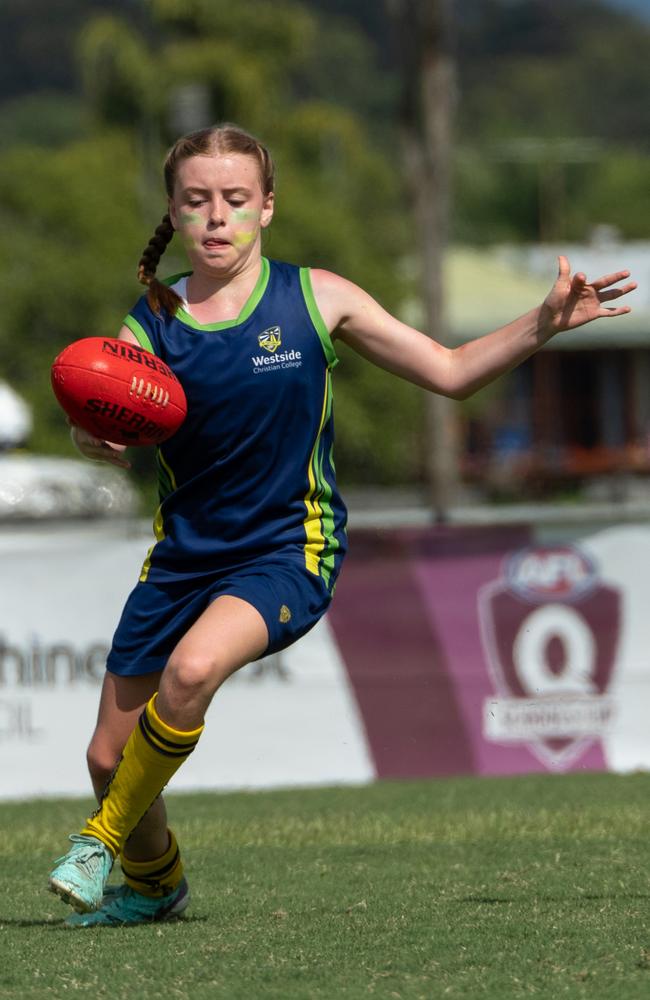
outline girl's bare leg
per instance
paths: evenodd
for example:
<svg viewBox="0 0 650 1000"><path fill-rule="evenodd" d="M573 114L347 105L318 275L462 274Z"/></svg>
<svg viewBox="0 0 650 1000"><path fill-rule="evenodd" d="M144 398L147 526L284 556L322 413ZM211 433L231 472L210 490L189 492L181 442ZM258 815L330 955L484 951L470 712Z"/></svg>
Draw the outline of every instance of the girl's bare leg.
<svg viewBox="0 0 650 1000"><path fill-rule="evenodd" d="M136 676L121 676L107 672L104 679L95 731L88 749L87 761L95 793L99 802L106 785L119 759L125 744L147 702L158 688L161 676L160 672ZM168 847L167 816L163 798L158 797L129 838L126 852L132 861L144 861L163 856Z"/></svg>

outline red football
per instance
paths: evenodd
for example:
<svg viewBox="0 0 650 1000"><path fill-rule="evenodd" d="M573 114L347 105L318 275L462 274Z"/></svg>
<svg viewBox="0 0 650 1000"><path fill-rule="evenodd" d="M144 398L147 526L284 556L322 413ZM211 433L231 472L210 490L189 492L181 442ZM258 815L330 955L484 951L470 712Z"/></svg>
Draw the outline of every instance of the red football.
<svg viewBox="0 0 650 1000"><path fill-rule="evenodd" d="M155 355L132 343L114 338L90 337L71 342L54 360L51 371L52 387L59 403L73 422L102 440L130 445L146 445L159 444L173 435L185 419L187 406L183 388L171 369Z"/></svg>

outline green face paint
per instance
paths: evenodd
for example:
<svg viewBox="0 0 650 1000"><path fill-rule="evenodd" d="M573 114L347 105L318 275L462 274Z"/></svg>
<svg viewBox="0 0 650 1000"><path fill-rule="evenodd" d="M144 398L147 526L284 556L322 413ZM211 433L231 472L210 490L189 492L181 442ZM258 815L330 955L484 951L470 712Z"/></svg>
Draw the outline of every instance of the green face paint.
<svg viewBox="0 0 650 1000"><path fill-rule="evenodd" d="M230 240L235 248L243 250L251 246L257 238L260 230L260 210L242 207L233 207L228 218L224 220L232 235ZM208 221L205 212L197 211L179 211L179 235L186 250L191 253L201 251L203 243L202 237Z"/></svg>
<svg viewBox="0 0 650 1000"><path fill-rule="evenodd" d="M201 245L200 241L188 233L180 233L181 238L184 245L186 249L190 250L198 248Z"/></svg>
<svg viewBox="0 0 650 1000"><path fill-rule="evenodd" d="M241 248L247 247L255 241L259 230L259 212L253 209L241 208L234 208L231 214L231 218L233 225L242 225L234 232L233 241L234 246Z"/></svg>
<svg viewBox="0 0 650 1000"><path fill-rule="evenodd" d="M258 220L258 213L254 210L241 208L233 209L232 217L235 222L249 222Z"/></svg>

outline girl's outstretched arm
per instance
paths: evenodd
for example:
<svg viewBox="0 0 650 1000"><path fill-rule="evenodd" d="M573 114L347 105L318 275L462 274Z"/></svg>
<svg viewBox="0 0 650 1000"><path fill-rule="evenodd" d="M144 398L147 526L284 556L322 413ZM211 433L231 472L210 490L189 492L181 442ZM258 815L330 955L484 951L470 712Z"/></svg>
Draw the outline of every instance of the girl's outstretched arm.
<svg viewBox="0 0 650 1000"><path fill-rule="evenodd" d="M621 283L630 276L627 270L611 273L591 282L580 272L572 276L567 258L560 256L558 277L543 303L512 322L484 336L453 349L447 348L390 315L370 296L356 285L330 272L316 270L311 273L315 298L324 319L333 334L376 365L429 390L457 399L463 399L516 366L538 350L554 335L600 318L619 316L630 311L630 306L606 306L636 288L636 282Z"/></svg>

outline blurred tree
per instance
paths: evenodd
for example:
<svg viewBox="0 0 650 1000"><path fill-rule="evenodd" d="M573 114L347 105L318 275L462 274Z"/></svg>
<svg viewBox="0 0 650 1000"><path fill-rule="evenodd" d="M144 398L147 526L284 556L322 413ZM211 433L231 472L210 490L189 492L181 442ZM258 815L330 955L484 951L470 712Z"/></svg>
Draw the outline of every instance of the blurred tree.
<svg viewBox="0 0 650 1000"><path fill-rule="evenodd" d="M0 372L32 403L37 417L31 446L45 452L67 448L67 427L49 388L49 364L61 348L75 339L114 331L133 300L132 271L142 246L142 225L136 197L138 166L132 145L124 135L108 132L99 137L44 154L40 148L20 146L0 156L0 267L3 277L5 307L0 318Z"/></svg>
<svg viewBox="0 0 650 1000"><path fill-rule="evenodd" d="M482 243L511 239L585 240L594 224L607 220L592 215L597 202L585 195L596 186L604 191L621 157L649 164L650 23L600 0L573 0L567 5L548 0L466 0L458 27L459 77L462 85L458 121L459 148L455 164L455 238ZM613 202L602 209L609 216L614 210L623 236L635 237L639 231L638 186L619 189Z"/></svg>
<svg viewBox="0 0 650 1000"><path fill-rule="evenodd" d="M647 97L650 74L650 25L599 0L576 0L562 5L550 0L466 0L459 24L459 59L462 88L458 127L464 135L489 141L514 135L563 136L594 136L614 141L646 144L650 125L650 108Z"/></svg>
<svg viewBox="0 0 650 1000"><path fill-rule="evenodd" d="M453 53L452 0L388 0L388 7L395 19L401 41L403 94L400 122L402 127L405 167L410 186L415 218L418 227L421 268L421 296L423 300L428 334L440 343L449 343L443 280L443 264L449 236L450 197L450 168L452 153L452 119L456 93L455 62ZM445 520L457 497L459 477L459 457L456 407L450 399L430 394L427 398L427 436L426 447L429 496L437 520Z"/></svg>
<svg viewBox="0 0 650 1000"><path fill-rule="evenodd" d="M567 204L566 229L569 236L573 234L588 235L596 225L611 225L630 239L647 240L650 214L649 158L634 151L622 150L618 155L605 158L598 170L584 170L579 179L580 197L572 196Z"/></svg>
<svg viewBox="0 0 650 1000"><path fill-rule="evenodd" d="M113 332L139 292L132 275L141 250L166 207L161 171L164 149L186 125L178 113L206 114L201 125L217 120L237 120L269 142L278 164L278 208L265 249L270 255L342 271L396 310L407 285L397 263L404 255L408 231L398 180L390 164L374 149L361 119L355 113L314 97L299 99L296 90L309 76L311 55L327 46L328 31L300 4L289 0L277 3L251 2L236 8L223 0L151 0L152 29L137 32L120 18L103 13L87 21L77 41L82 76L95 134L46 155L29 145L0 154L1 258L12 291L11 305L0 320L0 367L37 407L37 426L33 444L41 450L67 448L67 430L52 401L47 382L49 362L63 345L78 336ZM421 408L420 393L350 355L337 371L338 464L344 480L410 481L419 476L420 456L417 445ZM163 261L163 274L184 267L183 252L172 244ZM202 95L198 103L185 100L187 93Z"/></svg>
<svg viewBox="0 0 650 1000"><path fill-rule="evenodd" d="M4 0L0 5L0 36L3 40L3 57L0 63L0 94L4 100L40 91L66 93L78 92L78 79L74 56L75 37L88 16L102 10L112 10L126 18L137 17L140 0L57 0Z"/></svg>
<svg viewBox="0 0 650 1000"><path fill-rule="evenodd" d="M44 364L66 340L86 332L111 332L139 290L132 277L133 264L165 205L159 168L164 147L182 130L217 119L238 119L269 142L278 162L278 211L266 244L267 254L339 270L369 289L390 309L397 310L409 283L402 261L414 259L414 222L401 183L392 119L397 115L399 86L395 33L382 4L336 0L82 0L6 0L0 7L3 59L0 69L0 252L7 306L0 321L0 362L32 402L40 395L34 443L43 449L67 448L65 428L52 408ZM457 28L459 103L453 171L454 204L450 237L473 242L538 238L541 231L556 239L584 239L596 222L616 223L624 236L645 237L643 210L647 203L650 44L647 23L613 11L605 0L465 0ZM423 474L423 395L348 354L337 371L338 455L343 478L382 482L420 480ZM182 255L172 247L164 260L170 271L182 267ZM80 72L70 56L78 50Z"/></svg>
<svg viewBox="0 0 650 1000"><path fill-rule="evenodd" d="M81 99L67 93L38 91L4 102L0 104L0 150L20 144L32 144L49 149L69 143L86 135L89 128L89 116L85 104Z"/></svg>

